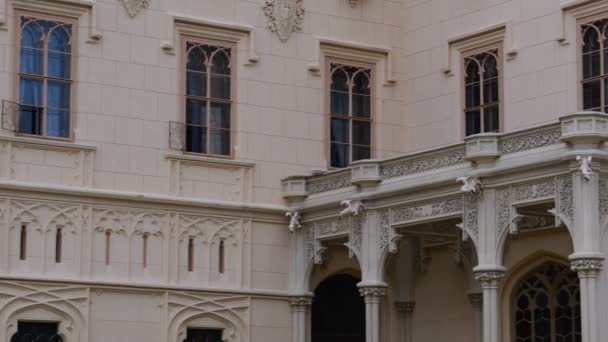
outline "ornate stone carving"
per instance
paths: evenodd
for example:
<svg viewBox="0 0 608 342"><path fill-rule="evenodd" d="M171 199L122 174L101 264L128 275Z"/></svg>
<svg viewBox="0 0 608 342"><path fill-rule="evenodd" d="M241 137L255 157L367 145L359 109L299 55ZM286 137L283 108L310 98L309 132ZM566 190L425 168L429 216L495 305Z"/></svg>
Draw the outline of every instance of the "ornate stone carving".
<svg viewBox="0 0 608 342"><path fill-rule="evenodd" d="M576 159L579 165L578 170L582 177L587 181L589 181L594 173L592 169L592 164L591 166L592 158L591 156L584 157L578 156L577 155Z"/></svg>
<svg viewBox="0 0 608 342"><path fill-rule="evenodd" d="M501 139L500 146L500 151L503 153L511 153L518 152L555 144L560 143L561 131L560 126L555 126L541 131L537 130L505 136Z"/></svg>
<svg viewBox="0 0 608 342"><path fill-rule="evenodd" d="M480 179L476 177L460 177L455 181L460 182L464 183L463 184L460 189L462 192L471 193L476 193L481 191L482 187L482 185Z"/></svg>
<svg viewBox="0 0 608 342"><path fill-rule="evenodd" d="M557 202L558 214L560 214L570 222L567 223L572 223L574 215L573 198L573 184L571 175L567 175L562 177L558 178L558 185Z"/></svg>
<svg viewBox="0 0 608 342"><path fill-rule="evenodd" d="M406 207L400 207L392 210L392 221L401 223L420 219L451 214L459 214L463 209L462 197L456 197L447 199L432 203L421 205Z"/></svg>
<svg viewBox="0 0 608 342"><path fill-rule="evenodd" d="M484 272L479 272L475 274L475 278L480 284L482 288L498 288L499 285L504 275L504 271L482 271Z"/></svg>
<svg viewBox="0 0 608 342"><path fill-rule="evenodd" d="M305 247L304 251L305 257L305 262L308 263L310 259L311 260L315 253L315 239L314 224L308 224L304 227L305 237Z"/></svg>
<svg viewBox="0 0 608 342"><path fill-rule="evenodd" d="M341 218L317 222L314 224L316 237L326 237L331 236L342 235L346 234L349 230L350 226L350 220L347 216L346 218Z"/></svg>
<svg viewBox="0 0 608 342"><path fill-rule="evenodd" d="M125 8L129 16L133 18L134 17L144 8L149 6L150 2L150 0L120 0Z"/></svg>
<svg viewBox="0 0 608 342"><path fill-rule="evenodd" d="M363 287L360 287L359 290L360 295L365 298L366 302L370 299L374 299L378 300L380 298L385 296L386 294L386 287L378 286L367 286Z"/></svg>
<svg viewBox="0 0 608 342"><path fill-rule="evenodd" d="M603 267L603 259L593 258L582 258L580 259L575 259L571 261L571 267L572 271L578 272L579 277L597 277L599 273Z"/></svg>
<svg viewBox="0 0 608 342"><path fill-rule="evenodd" d="M318 179L312 179L307 182L307 192L310 194L314 194L334 190L351 186L351 176L349 172L348 174L335 176L331 177L322 177Z"/></svg>
<svg viewBox="0 0 608 342"><path fill-rule="evenodd" d="M382 176L389 177L396 177L450 166L458 164L466 161L466 155L464 146L437 154L425 155L401 159L397 162L391 163L389 165L385 165L382 170Z"/></svg>
<svg viewBox="0 0 608 342"><path fill-rule="evenodd" d="M311 306L313 301L313 297L309 296L292 296L291 298L290 296L288 301L290 306L295 307L304 307Z"/></svg>
<svg viewBox="0 0 608 342"><path fill-rule="evenodd" d="M340 216L348 215L352 215L355 216L359 214L363 214L366 212L366 208L362 201L358 200L344 200L339 203L347 208L343 209L340 213Z"/></svg>
<svg viewBox="0 0 608 342"><path fill-rule="evenodd" d="M478 235L478 227L479 205L480 195L476 194L465 194L463 204L463 226L466 232L468 232L473 235L472 238L477 239Z"/></svg>
<svg viewBox="0 0 608 342"><path fill-rule="evenodd" d="M347 243L347 247L349 247L349 256L352 257L354 253L358 258L360 257L362 241L363 219L365 219L361 216L352 218L352 226L351 233L349 238L349 242Z"/></svg>
<svg viewBox="0 0 608 342"><path fill-rule="evenodd" d="M389 253L393 253L397 252L398 246L398 242L402 236L398 234L395 229L391 225L390 214L389 209L378 211L379 225L379 237L378 242L380 253L384 253L386 248Z"/></svg>
<svg viewBox="0 0 608 342"><path fill-rule="evenodd" d="M295 32L301 30L305 11L303 5L303 0L266 0L265 6L263 7L264 13L267 19L267 25L270 30L277 33L279 39L283 42L287 41L292 32Z"/></svg>
<svg viewBox="0 0 608 342"><path fill-rule="evenodd" d="M602 175L598 178L599 196L599 201L600 223L604 226L608 221L608 176Z"/></svg>
<svg viewBox="0 0 608 342"><path fill-rule="evenodd" d="M523 201L532 200L545 197L550 197L555 196L555 179L550 179L545 181L533 183L529 183L521 185L513 186L512 190L513 196L513 200L516 202Z"/></svg>
<svg viewBox="0 0 608 342"><path fill-rule="evenodd" d="M288 226L289 229L292 234L297 228L301 228L302 226L302 218L299 212L295 211L293 212L288 212L284 215L290 218L290 222Z"/></svg>

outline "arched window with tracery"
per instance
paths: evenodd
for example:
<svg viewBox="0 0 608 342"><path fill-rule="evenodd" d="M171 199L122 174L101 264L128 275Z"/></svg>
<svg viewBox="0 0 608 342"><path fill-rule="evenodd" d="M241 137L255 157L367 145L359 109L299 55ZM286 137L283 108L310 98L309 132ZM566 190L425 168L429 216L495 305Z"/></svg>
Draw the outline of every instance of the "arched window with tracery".
<svg viewBox="0 0 608 342"><path fill-rule="evenodd" d="M371 158L371 83L371 69L331 63L330 68L330 144L330 167L340 168L347 167L352 161Z"/></svg>
<svg viewBox="0 0 608 342"><path fill-rule="evenodd" d="M565 266L554 263L547 263L527 274L517 285L512 300L513 334L515 342L581 342L580 290L577 274Z"/></svg>
<svg viewBox="0 0 608 342"><path fill-rule="evenodd" d="M71 85L72 81L72 24L68 23L21 16L19 70L19 93L18 132L22 134L42 136L57 138L70 138L70 132Z"/></svg>
<svg viewBox="0 0 608 342"><path fill-rule="evenodd" d="M231 48L204 44L192 42L186 42L186 87L185 106L186 142L185 147L186 151L210 155L227 156L231 155L231 111L232 103L231 80Z"/></svg>
<svg viewBox="0 0 608 342"><path fill-rule="evenodd" d="M499 49L492 50L464 57L464 72L465 104L464 108L465 116L465 136L481 133L496 132L500 131L500 98L499 94L500 88L500 69L499 62L500 60Z"/></svg>
<svg viewBox="0 0 608 342"><path fill-rule="evenodd" d="M582 93L583 110L588 110L608 112L608 105L607 101L608 93L608 74L607 70L608 62L608 37L606 37L606 32L608 24L608 20L599 20L582 25Z"/></svg>

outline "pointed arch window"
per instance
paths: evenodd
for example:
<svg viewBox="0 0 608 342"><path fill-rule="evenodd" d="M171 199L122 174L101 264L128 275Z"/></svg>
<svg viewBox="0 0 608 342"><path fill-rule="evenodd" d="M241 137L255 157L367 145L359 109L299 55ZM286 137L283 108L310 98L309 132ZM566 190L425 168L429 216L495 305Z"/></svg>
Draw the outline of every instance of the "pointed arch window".
<svg viewBox="0 0 608 342"><path fill-rule="evenodd" d="M231 133L232 85L231 48L192 42L186 42L186 84L185 107L185 131L186 138L185 151L218 156L231 156Z"/></svg>
<svg viewBox="0 0 608 342"><path fill-rule="evenodd" d="M608 19L601 20L588 23L582 25L582 45L581 49L582 57L582 96L583 110L608 112L608 39L606 30L608 29Z"/></svg>
<svg viewBox="0 0 608 342"><path fill-rule="evenodd" d="M72 58L72 24L63 22L39 19L30 17L21 17L19 57L19 110L17 114L17 131L22 134L55 138L70 138L71 128Z"/></svg>
<svg viewBox="0 0 608 342"><path fill-rule="evenodd" d="M579 281L576 273L571 271L568 267L553 263L547 263L526 275L515 288L515 292L512 298L512 307L514 323L513 328L514 342L533 342L537 341L552 342L581 342L580 292Z"/></svg>
<svg viewBox="0 0 608 342"><path fill-rule="evenodd" d="M372 138L371 131L372 117L371 94L372 74L370 68L350 66L336 63L330 63L330 102L329 106L330 116L330 167L341 168L346 167L352 162L359 160L371 158L371 144Z"/></svg>
<svg viewBox="0 0 608 342"><path fill-rule="evenodd" d="M481 133L496 132L500 131L500 63L500 49L493 49L488 51L467 56L464 59L464 72L465 104L464 108L465 122L465 136Z"/></svg>

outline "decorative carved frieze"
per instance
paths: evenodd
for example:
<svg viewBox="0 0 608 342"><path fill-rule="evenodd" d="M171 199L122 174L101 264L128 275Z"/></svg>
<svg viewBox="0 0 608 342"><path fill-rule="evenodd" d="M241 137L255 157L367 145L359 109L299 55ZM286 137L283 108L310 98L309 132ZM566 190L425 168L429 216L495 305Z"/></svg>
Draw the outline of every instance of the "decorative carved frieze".
<svg viewBox="0 0 608 342"><path fill-rule="evenodd" d="M573 191L573 183L571 175L567 175L558 178L558 184L557 199L556 199L558 211L557 214L562 218L568 220L567 224L571 224L573 222L574 214Z"/></svg>
<svg viewBox="0 0 608 342"><path fill-rule="evenodd" d="M266 0L263 10L267 20L267 26L271 31L276 32L279 38L282 42L286 42L289 38L292 32L301 31L305 10L303 6L303 0Z"/></svg>
<svg viewBox="0 0 608 342"><path fill-rule="evenodd" d="M458 215L463 209L462 196L449 198L426 204L404 207L398 207L391 210L392 222L395 224L402 224L410 222L415 222L424 219L440 218L441 217L451 215Z"/></svg>
<svg viewBox="0 0 608 342"><path fill-rule="evenodd" d="M608 222L608 175L601 175L598 178L599 204L600 220L601 225L602 223L604 230L606 225Z"/></svg>
<svg viewBox="0 0 608 342"><path fill-rule="evenodd" d="M379 246L379 250L382 254L386 249L388 253L396 253L398 248L398 242L402 236L396 232L396 230L391 224L391 219L390 212L387 208L386 210L381 210L378 212L379 228L379 237L378 242Z"/></svg>
<svg viewBox="0 0 608 342"><path fill-rule="evenodd" d="M482 197L478 194L465 194L463 202L463 226L465 230L468 234L472 234L471 239L472 237L475 241L478 237L479 233L479 227L478 229L479 221L479 202Z"/></svg>
<svg viewBox="0 0 608 342"><path fill-rule="evenodd" d="M313 301L313 297L311 296L291 296L288 301L290 306L295 307L307 307L312 305Z"/></svg>
<svg viewBox="0 0 608 342"><path fill-rule="evenodd" d="M407 175L455 165L466 161L466 154L464 146L462 146L444 151L441 153L430 153L402 159L395 161L387 162L382 169L382 176L387 177L397 177Z"/></svg>
<svg viewBox="0 0 608 342"><path fill-rule="evenodd" d="M335 176L322 177L309 179L307 183L306 189L309 194L314 194L334 190L351 186L351 173L344 174L342 173Z"/></svg>
<svg viewBox="0 0 608 342"><path fill-rule="evenodd" d="M500 144L499 143L500 150L503 154L519 152L542 147L555 144L560 143L561 134L561 130L559 126L555 125L541 130L532 130L501 137Z"/></svg>
<svg viewBox="0 0 608 342"><path fill-rule="evenodd" d="M150 2L150 0L120 0L128 14L131 18L135 17L142 9L149 6Z"/></svg>
<svg viewBox="0 0 608 342"><path fill-rule="evenodd" d="M504 271L484 271L482 272L477 272L475 275L475 279L480 283L481 287L485 289L490 288L498 288L498 287L504 276Z"/></svg>
<svg viewBox="0 0 608 342"><path fill-rule="evenodd" d="M555 179L551 178L553 179L544 180L540 182L521 184L523 185L517 185L512 187L513 200L516 202L534 200L539 199L537 198L551 197L555 196Z"/></svg>

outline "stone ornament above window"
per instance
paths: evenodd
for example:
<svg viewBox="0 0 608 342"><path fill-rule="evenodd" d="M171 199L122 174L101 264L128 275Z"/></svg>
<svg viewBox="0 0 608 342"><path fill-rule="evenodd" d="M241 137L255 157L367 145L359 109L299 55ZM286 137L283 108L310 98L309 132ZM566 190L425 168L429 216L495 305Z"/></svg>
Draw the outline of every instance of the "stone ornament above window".
<svg viewBox="0 0 608 342"><path fill-rule="evenodd" d="M303 0L267 0L263 8L267 21L267 26L272 32L276 32L282 42L286 42L289 38L292 32L301 31L305 11L303 5Z"/></svg>
<svg viewBox="0 0 608 342"><path fill-rule="evenodd" d="M128 14L131 18L135 17L141 10L141 9L149 6L150 2L150 0L120 0L125 8Z"/></svg>

